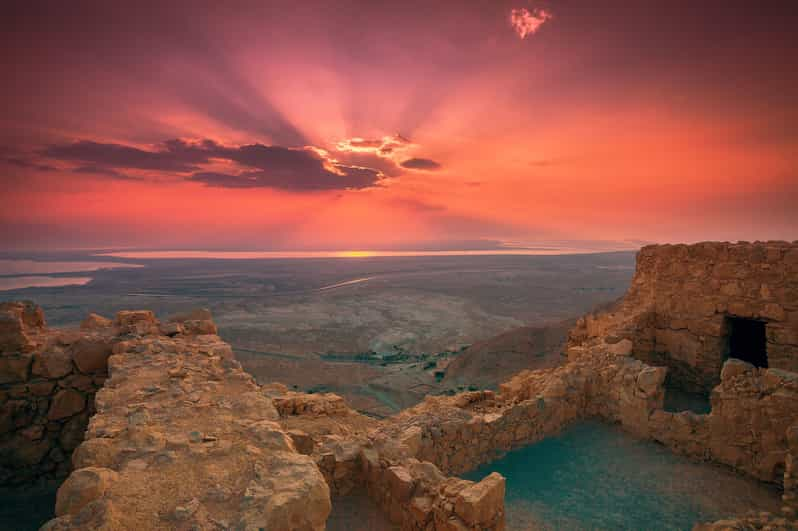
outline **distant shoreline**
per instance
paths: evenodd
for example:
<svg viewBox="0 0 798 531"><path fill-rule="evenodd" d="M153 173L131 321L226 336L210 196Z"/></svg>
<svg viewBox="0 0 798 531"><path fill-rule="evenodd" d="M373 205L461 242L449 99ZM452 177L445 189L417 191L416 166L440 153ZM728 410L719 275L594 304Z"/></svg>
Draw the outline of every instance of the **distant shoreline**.
<svg viewBox="0 0 798 531"><path fill-rule="evenodd" d="M584 248L537 248L533 249L460 250L434 251L298 251L294 252L274 251L126 251L97 253L92 256L131 259L230 259L234 260L328 258L358 259L367 258L402 257L437 257L460 256L553 256L583 254L597 254L619 252L637 252L637 248L598 249Z"/></svg>

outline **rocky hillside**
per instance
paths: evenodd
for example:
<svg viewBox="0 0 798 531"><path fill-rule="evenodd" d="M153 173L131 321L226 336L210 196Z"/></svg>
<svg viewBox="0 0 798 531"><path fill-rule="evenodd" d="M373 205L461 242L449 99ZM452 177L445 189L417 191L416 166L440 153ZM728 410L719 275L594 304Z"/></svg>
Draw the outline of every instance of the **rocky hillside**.
<svg viewBox="0 0 798 531"><path fill-rule="evenodd" d="M482 341L476 342L453 359L447 368L443 383L447 385L472 385L483 388L494 388L514 374L525 369L539 369L553 367L562 363L564 359L561 354L566 341L569 329L573 326L574 321L565 321L559 324L548 326L529 326L519 327Z"/></svg>

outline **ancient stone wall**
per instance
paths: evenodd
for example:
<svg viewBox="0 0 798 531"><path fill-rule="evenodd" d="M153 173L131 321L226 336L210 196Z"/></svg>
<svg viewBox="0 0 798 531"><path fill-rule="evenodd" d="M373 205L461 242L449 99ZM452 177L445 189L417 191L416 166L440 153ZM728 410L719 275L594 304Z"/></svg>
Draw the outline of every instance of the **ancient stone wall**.
<svg viewBox="0 0 798 531"><path fill-rule="evenodd" d="M724 365L720 384L713 390L711 398L712 409L709 415L697 415L690 412L673 413L657 410L651 417L650 437L665 444L678 453L725 464L764 481L780 483L784 482L790 447L790 429L798 430L798 374L776 369L758 369L742 361L730 359Z"/></svg>
<svg viewBox="0 0 798 531"><path fill-rule="evenodd" d="M398 440L388 437L378 422L353 412L339 396L331 394L307 394L288 391L283 385L265 385L266 394L271 396L281 416L280 422L296 445L313 458L329 486L334 505L337 497L359 493L368 495L393 523L404 530L461 530L504 529L504 478L494 473L478 483L446 476L432 463L416 459L413 454L417 452L421 429L411 429Z"/></svg>
<svg viewBox="0 0 798 531"><path fill-rule="evenodd" d="M233 358L231 348L212 333L216 328L209 319L193 319L160 325L150 312L123 312L117 316L113 353L108 360L108 379L96 395L96 413L90 420L85 439L73 454L74 470L57 492L56 518L43 527L48 530L99 529L295 529L322 530L330 510L330 496L326 482L310 457L298 453L289 437L277 422L279 416L272 402Z"/></svg>
<svg viewBox="0 0 798 531"><path fill-rule="evenodd" d="M0 307L0 321L2 325L0 360L0 485L19 485L43 479L56 479L66 477L70 470L70 455L82 440L89 418L94 413L94 395L106 379L108 357L111 353L111 345L108 336L88 329L81 334L47 330L41 310L30 303L2 303Z"/></svg>
<svg viewBox="0 0 798 531"><path fill-rule="evenodd" d="M376 421L353 412L339 396L295 393L278 384L261 387L235 362L230 346L220 340L208 313L198 312L161 324L151 312L120 312L114 322L91 315L80 332L46 331L42 317L35 327L24 323L28 313L42 315L33 305L10 308L27 328L18 325L11 334L28 342L5 341L14 354L5 357L4 373L22 375L29 394L35 360L69 360L71 374L81 376L91 366L108 373L96 384L104 383L84 412L97 410L74 440L78 445L71 457L73 469L58 491L54 518L42 528L48 531L88 529L268 529L278 531L324 529L333 497L364 488L402 530L503 529L504 478L496 474L478 483L443 476L434 465L408 457L403 448L382 448L367 436ZM102 356L89 359L88 352L98 353L100 349L72 348L103 341ZM70 378L65 369L57 381ZM28 467L35 476L42 470Z"/></svg>
<svg viewBox="0 0 798 531"><path fill-rule="evenodd" d="M798 372L798 242L732 243L707 242L693 245L659 245L643 247L638 255L636 273L629 291L622 301L611 311L581 319L571 336L571 345L578 345L593 338L608 337L607 330L614 329L615 339L625 337L633 341L633 355L653 365L664 365L670 367L670 379L687 389L708 391L719 383L721 367L728 354L730 317L752 319L764 322L766 329L768 367Z"/></svg>
<svg viewBox="0 0 798 531"><path fill-rule="evenodd" d="M408 454L419 459L432 462L444 472L460 474L492 460L508 450L533 443L557 433L564 427L579 419L595 417L622 424L626 429L642 436L649 435L649 420L654 411L662 407L666 369L650 367L636 359L597 352L557 368L522 372L501 386L498 394L488 391L471 392L451 397L429 397L419 405L395 416L375 439L382 439L386 445L400 444L408 449Z"/></svg>

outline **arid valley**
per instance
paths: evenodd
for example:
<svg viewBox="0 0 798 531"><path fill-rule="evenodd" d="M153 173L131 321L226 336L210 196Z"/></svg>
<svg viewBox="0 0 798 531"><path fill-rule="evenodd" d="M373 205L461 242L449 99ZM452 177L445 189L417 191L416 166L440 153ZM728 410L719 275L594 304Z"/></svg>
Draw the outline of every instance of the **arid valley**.
<svg viewBox="0 0 798 531"><path fill-rule="evenodd" d="M426 395L471 388L491 388L522 368L550 366L562 362L561 352L568 330L579 315L620 296L626 289L634 269L634 253L617 253L546 256L476 256L238 260L224 259L116 259L118 264L141 265L78 273L39 274L53 278L87 275L93 279L83 286L39 287L1 293L8 299L32 298L43 307L52 326L77 326L90 311L108 316L127 308L148 308L165 317L194 308L210 308L222 337L232 345L242 365L262 383L278 381L300 391L331 391L345 396L355 409L381 417L418 403ZM108 257L69 254L48 257L64 262L109 261Z"/></svg>

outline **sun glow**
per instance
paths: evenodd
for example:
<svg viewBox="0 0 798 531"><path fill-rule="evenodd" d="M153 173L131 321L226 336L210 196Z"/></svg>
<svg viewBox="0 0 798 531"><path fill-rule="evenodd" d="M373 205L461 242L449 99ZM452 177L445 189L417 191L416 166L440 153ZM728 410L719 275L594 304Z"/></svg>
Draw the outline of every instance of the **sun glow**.
<svg viewBox="0 0 798 531"><path fill-rule="evenodd" d="M364 258L377 256L374 252L370 251L342 251L344 252L337 253L340 257L345 258Z"/></svg>

